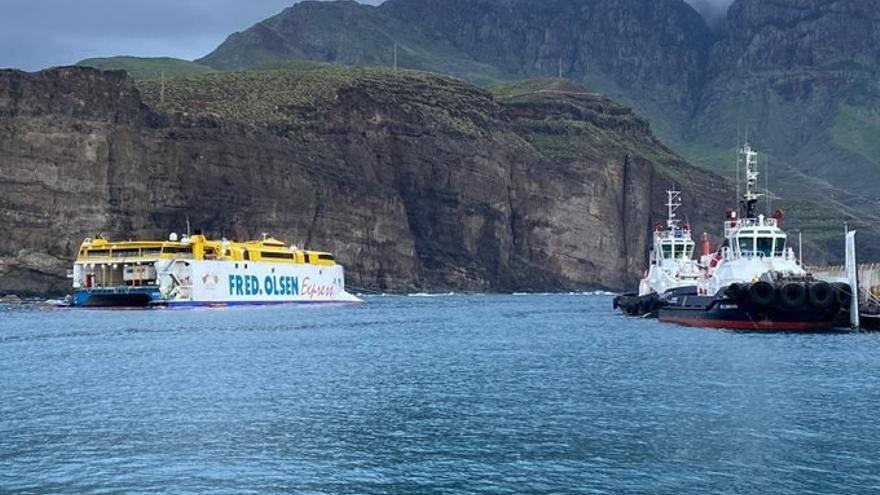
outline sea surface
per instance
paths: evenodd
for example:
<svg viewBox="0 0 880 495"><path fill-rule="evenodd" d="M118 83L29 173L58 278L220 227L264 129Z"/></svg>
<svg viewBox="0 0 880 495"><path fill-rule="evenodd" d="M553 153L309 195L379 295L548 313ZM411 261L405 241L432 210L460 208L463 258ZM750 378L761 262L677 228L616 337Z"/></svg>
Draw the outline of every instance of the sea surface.
<svg viewBox="0 0 880 495"><path fill-rule="evenodd" d="M0 308L0 493L68 494L117 493L490 494L597 493L620 494L840 494L880 493L880 334L760 334L684 328L641 319L627 319L611 312L611 297L600 295L451 296L443 297L371 297L358 306L134 311L49 310L32 307Z"/></svg>

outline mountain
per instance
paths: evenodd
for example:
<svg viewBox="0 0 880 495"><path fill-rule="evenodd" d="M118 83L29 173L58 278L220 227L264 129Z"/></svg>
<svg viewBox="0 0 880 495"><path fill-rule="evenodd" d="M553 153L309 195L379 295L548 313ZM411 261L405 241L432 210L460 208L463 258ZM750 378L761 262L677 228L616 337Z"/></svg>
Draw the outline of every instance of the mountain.
<svg viewBox="0 0 880 495"><path fill-rule="evenodd" d="M112 238L163 237L189 222L213 235L244 239L267 232L307 247L336 251L354 288L381 291L430 290L478 291L619 289L636 281L642 272L651 225L662 213L663 190L671 183L689 182L685 213L697 230L708 229L732 191L724 179L685 163L651 135L647 122L628 109L566 81L544 80L499 86L490 92L455 79L418 72L308 65L297 68L217 73L134 82L121 71L101 71L84 67L52 69L36 73L0 70L0 218L5 234L0 240L0 293L63 293L70 289L65 275L82 239L101 233Z"/></svg>
<svg viewBox="0 0 880 495"><path fill-rule="evenodd" d="M735 143L747 133L771 167L771 189L790 205L807 205L829 212L815 236L838 230L837 218L849 217L865 229L879 227L880 143L880 3L854 0L735 0L722 23L712 27L684 0L389 0L377 7L348 2L303 2L230 38L198 62L219 69L242 69L270 61L304 59L355 65L392 65L397 44L399 66L454 75L485 85L523 78L561 75L630 106L649 119L657 136L690 161L733 176Z"/></svg>

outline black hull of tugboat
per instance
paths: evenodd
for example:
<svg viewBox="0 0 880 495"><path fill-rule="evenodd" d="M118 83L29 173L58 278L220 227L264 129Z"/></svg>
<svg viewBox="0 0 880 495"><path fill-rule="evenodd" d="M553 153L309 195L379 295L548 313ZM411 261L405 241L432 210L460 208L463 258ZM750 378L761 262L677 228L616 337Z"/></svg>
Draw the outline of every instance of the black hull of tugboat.
<svg viewBox="0 0 880 495"><path fill-rule="evenodd" d="M757 331L813 332L830 330L836 327L840 317L842 298L838 297L830 301L823 299L819 305L805 297L786 299L778 294L756 302L749 297L730 298L722 291L714 296L682 296L671 298L658 311L659 321L695 327ZM744 288L742 294L748 294L748 290Z"/></svg>
<svg viewBox="0 0 880 495"><path fill-rule="evenodd" d="M631 293L616 296L613 301L613 305L614 309L619 309L625 316L646 317L657 317L657 311L662 303L658 294L652 294L641 296Z"/></svg>
<svg viewBox="0 0 880 495"><path fill-rule="evenodd" d="M812 308L807 310L776 307L758 307L738 304L734 301L702 297L703 301L691 301L687 305L665 306L658 311L658 319L663 322L674 323L687 326L724 329L763 331L820 331L834 328L837 310L819 309Z"/></svg>

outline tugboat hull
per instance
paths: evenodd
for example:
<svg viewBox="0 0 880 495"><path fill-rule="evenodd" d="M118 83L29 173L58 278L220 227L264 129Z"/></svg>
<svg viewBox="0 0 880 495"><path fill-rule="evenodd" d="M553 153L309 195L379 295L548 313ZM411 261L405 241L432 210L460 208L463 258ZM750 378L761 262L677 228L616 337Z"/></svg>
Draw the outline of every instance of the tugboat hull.
<svg viewBox="0 0 880 495"><path fill-rule="evenodd" d="M840 306L836 303L818 306L812 305L806 300L796 305L776 301L766 304L760 304L744 298L735 299L719 295L713 296L685 296L673 297L658 312L658 320L665 322L696 327L757 331L804 331L811 332L828 330L835 327L835 320L840 312Z"/></svg>
<svg viewBox="0 0 880 495"><path fill-rule="evenodd" d="M618 309L626 315L631 316L656 316L656 311L661 305L660 297L656 294L652 294L640 296L632 293L616 296L613 301L613 305L614 309Z"/></svg>

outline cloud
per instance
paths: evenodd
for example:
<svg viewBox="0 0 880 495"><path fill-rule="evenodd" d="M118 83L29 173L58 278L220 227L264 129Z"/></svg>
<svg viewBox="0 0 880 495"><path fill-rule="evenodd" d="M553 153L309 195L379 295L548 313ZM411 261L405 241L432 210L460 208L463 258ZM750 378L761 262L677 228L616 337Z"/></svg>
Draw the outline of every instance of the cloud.
<svg viewBox="0 0 880 495"><path fill-rule="evenodd" d="M707 20L711 25L725 18L727 11L734 0L685 0Z"/></svg>

